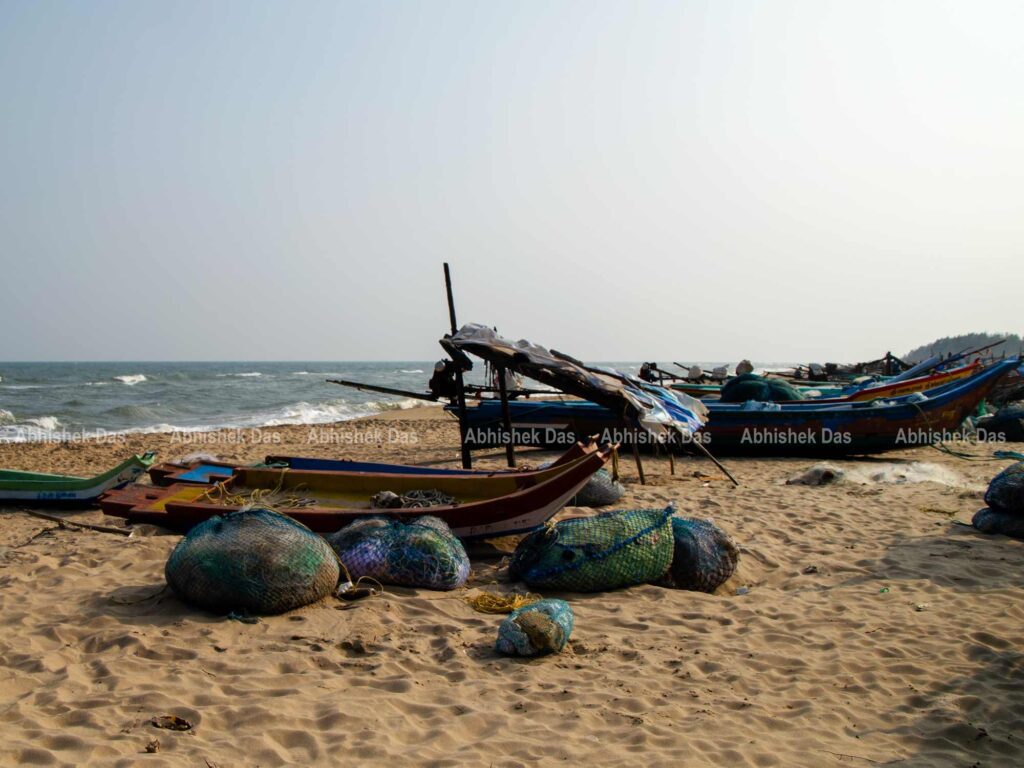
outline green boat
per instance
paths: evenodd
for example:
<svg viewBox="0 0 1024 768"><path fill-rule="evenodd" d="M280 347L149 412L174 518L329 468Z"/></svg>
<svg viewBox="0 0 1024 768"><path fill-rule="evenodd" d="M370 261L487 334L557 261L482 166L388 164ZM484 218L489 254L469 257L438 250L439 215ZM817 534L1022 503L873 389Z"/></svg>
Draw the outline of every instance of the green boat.
<svg viewBox="0 0 1024 768"><path fill-rule="evenodd" d="M16 504L34 506L84 507L94 505L100 495L110 490L121 487L136 480L153 464L155 456L152 452L139 456L133 456L114 468L93 477L82 477L13 470L0 470L0 505Z"/></svg>

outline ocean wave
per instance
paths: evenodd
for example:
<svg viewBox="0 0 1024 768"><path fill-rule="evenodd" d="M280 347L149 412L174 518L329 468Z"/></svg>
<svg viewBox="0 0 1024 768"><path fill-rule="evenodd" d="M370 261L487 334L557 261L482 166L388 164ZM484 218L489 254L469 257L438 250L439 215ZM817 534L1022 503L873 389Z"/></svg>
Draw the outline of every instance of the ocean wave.
<svg viewBox="0 0 1024 768"><path fill-rule="evenodd" d="M10 424L15 422L14 414L10 411L5 409L0 408L0 424Z"/></svg>
<svg viewBox="0 0 1024 768"><path fill-rule="evenodd" d="M439 405L411 398L407 398L399 401L373 401L366 403L366 406L380 412L396 410L405 410L424 406Z"/></svg>
<svg viewBox="0 0 1024 768"><path fill-rule="evenodd" d="M41 417L31 418L25 419L25 424L36 427L43 430L50 431L56 431L62 424L56 416L43 416Z"/></svg>
<svg viewBox="0 0 1024 768"><path fill-rule="evenodd" d="M121 382L129 386L133 386L139 383L147 381L147 377L142 374L134 374L132 375L126 375L114 376L113 379Z"/></svg>
<svg viewBox="0 0 1024 768"><path fill-rule="evenodd" d="M405 374L421 374L425 372L421 369L406 370L401 369L397 372Z"/></svg>
<svg viewBox="0 0 1024 768"><path fill-rule="evenodd" d="M244 372L242 373L222 373L216 374L216 377L260 377L264 375L260 372Z"/></svg>

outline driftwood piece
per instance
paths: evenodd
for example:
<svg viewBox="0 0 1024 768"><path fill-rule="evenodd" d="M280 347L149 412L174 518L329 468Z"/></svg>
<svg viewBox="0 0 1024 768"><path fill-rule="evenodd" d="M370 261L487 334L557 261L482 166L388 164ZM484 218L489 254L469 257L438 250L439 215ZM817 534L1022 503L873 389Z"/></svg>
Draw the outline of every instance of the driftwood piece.
<svg viewBox="0 0 1024 768"><path fill-rule="evenodd" d="M20 511L31 516L57 523L62 527L67 526L71 526L100 532L120 535L128 537L132 536L133 530L72 521L60 517L28 509L21 509Z"/></svg>

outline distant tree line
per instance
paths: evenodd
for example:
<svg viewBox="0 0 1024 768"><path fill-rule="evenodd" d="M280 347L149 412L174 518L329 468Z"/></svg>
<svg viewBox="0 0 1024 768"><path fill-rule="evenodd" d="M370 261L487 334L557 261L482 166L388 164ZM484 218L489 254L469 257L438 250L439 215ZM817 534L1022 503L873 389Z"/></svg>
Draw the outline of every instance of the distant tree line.
<svg viewBox="0 0 1024 768"><path fill-rule="evenodd" d="M941 338L931 343L915 348L901 357L905 362L916 363L935 355L944 357L965 351L979 348L1002 339L1007 340L990 350L985 354L1006 355L1013 355L1020 354L1024 346L1021 336L1008 333L995 334L987 333L973 333Z"/></svg>

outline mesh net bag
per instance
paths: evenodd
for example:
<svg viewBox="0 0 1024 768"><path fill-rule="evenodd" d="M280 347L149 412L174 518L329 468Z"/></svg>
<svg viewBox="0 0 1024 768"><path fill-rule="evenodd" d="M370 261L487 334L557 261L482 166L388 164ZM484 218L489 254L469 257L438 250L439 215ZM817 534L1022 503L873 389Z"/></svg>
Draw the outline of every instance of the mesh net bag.
<svg viewBox="0 0 1024 768"><path fill-rule="evenodd" d="M671 520L674 543L674 552L671 565L665 575L657 583L663 586L693 591L712 592L733 575L738 564L739 549L727 534L709 520L676 517Z"/></svg>
<svg viewBox="0 0 1024 768"><path fill-rule="evenodd" d="M442 590L450 590L462 586L468 578L470 567L469 559L462 544L443 520L432 516L425 516L408 523L383 517L371 517L356 521L328 537L328 541L354 580L366 576L386 584Z"/></svg>
<svg viewBox="0 0 1024 768"><path fill-rule="evenodd" d="M217 612L239 611L257 614L281 613L319 600L332 593L339 580L339 566L335 554L322 538L292 519L266 508L254 508L211 518L193 528L176 546L165 565L165 577L173 592L185 602Z"/></svg>
<svg viewBox="0 0 1024 768"><path fill-rule="evenodd" d="M1024 515L1024 462L1019 462L1003 470L991 481L984 498L985 502L991 509L1003 512Z"/></svg>
<svg viewBox="0 0 1024 768"><path fill-rule="evenodd" d="M502 623L499 627L496 649L504 654L528 657L560 652L564 648L568 641L574 626L574 616L570 605L563 600L546 599L515 610Z"/></svg>
<svg viewBox="0 0 1024 768"><path fill-rule="evenodd" d="M751 373L737 376L727 382L722 388L720 394L720 401L724 403L742 403L750 400L762 402L784 402L804 399L803 394L787 382L780 379L768 378Z"/></svg>
<svg viewBox="0 0 1024 768"><path fill-rule="evenodd" d="M625 493L624 487L617 481L613 480L611 475L606 469L598 469L585 485L569 503L570 506L576 506L596 508L610 505L619 501Z"/></svg>
<svg viewBox="0 0 1024 768"><path fill-rule="evenodd" d="M1024 539L1024 515L985 508L978 511L972 519L972 524L977 530L990 534L1000 534L1019 539Z"/></svg>
<svg viewBox="0 0 1024 768"><path fill-rule="evenodd" d="M670 521L673 510L671 505L663 510L649 509L613 511L591 517L565 520L526 536L516 548L509 566L510 579L523 581L532 587L575 592L592 592L609 590L654 581L664 575L672 561L673 543Z"/></svg>

